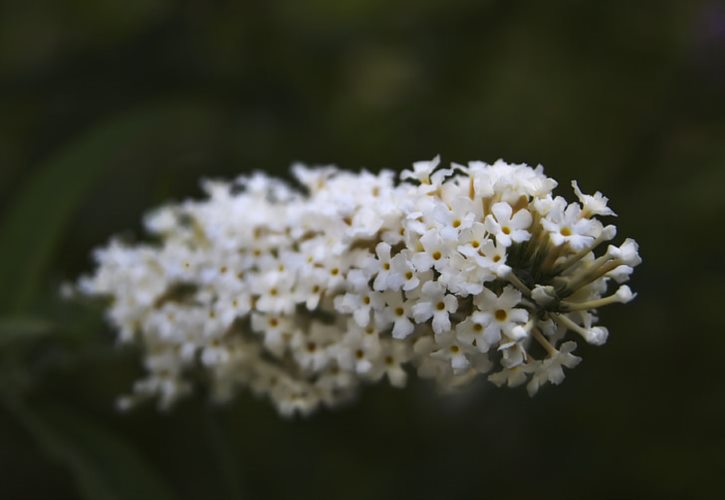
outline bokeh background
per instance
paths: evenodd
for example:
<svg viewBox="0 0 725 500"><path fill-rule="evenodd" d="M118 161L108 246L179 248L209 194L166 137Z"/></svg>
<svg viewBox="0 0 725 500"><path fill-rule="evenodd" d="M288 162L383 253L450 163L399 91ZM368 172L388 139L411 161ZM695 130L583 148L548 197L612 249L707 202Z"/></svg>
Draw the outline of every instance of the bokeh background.
<svg viewBox="0 0 725 500"><path fill-rule="evenodd" d="M399 498L721 498L725 464L725 403L721 373L725 346L723 274L725 195L725 3L712 0L633 2L424 0L393 2L377 0L188 1L152 0L1 0L0 5L0 495L1 499ZM442 396L420 381L402 392L383 385L368 388L354 405L301 420L281 420L268 403L243 394L230 406L214 407L202 392L164 415L150 405L120 416L112 403L140 373L139 352L118 348L97 304L61 302L56 294L61 283L91 269L90 251L117 232L141 238L141 214L158 203L200 195L199 177L231 177L257 168L284 177L291 162L336 163L347 168L400 169L439 153L448 161L503 159L542 165L570 197L569 179L578 179L584 191L603 190L618 213L620 234L638 239L644 259L631 284L640 294L636 302L602 311L602 321L613 332L606 347L579 346L584 361L559 388L548 387L532 400L521 390L499 390L482 382L463 395Z"/></svg>

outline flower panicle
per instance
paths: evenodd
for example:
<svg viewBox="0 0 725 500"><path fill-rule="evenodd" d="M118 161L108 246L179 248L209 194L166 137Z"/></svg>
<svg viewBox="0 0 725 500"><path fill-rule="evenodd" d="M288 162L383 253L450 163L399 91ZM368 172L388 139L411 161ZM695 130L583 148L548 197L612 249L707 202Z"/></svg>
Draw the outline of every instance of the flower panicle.
<svg viewBox="0 0 725 500"><path fill-rule="evenodd" d="M475 162L441 169L439 156L396 175L392 171L351 173L330 166L311 168L297 163L292 170L301 190L259 173L229 182L204 181L207 199L160 207L145 217L146 228L160 243L132 246L115 239L95 253L97 270L77 283L82 293L113 298L106 314L122 341L142 345L146 375L134 385L132 394L121 399L123 409L153 397L165 408L193 390L195 375L202 373L217 400L231 399L241 387L270 399L282 415L309 414L322 405L335 406L353 398L361 385L386 379L392 386L403 387L412 371L445 387L457 387L484 373L494 385L525 386L532 396L546 383L557 384L582 360L573 353L577 336L594 345L605 344L609 331L597 323L597 310L605 305L630 302L636 295L625 283L641 260L636 241L627 238L619 247L611 244L617 229L597 219L615 215L603 194L586 195L572 182L578 201L571 203L552 193L558 183L545 176L541 166Z"/></svg>

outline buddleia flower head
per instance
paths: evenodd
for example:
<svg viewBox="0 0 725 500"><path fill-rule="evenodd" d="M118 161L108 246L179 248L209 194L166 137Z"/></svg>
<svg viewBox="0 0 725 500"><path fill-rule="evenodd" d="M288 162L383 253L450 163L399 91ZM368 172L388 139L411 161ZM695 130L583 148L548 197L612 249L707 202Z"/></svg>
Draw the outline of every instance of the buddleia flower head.
<svg viewBox="0 0 725 500"><path fill-rule="evenodd" d="M354 397L361 385L382 380L402 388L412 374L434 380L442 387L457 387L485 374L494 385L526 386L532 396L546 383L557 384L582 360L574 354L578 339L599 346L607 340L608 330L597 323L597 309L608 304L629 302L636 296L625 283L641 260L634 239L613 246L617 228L598 219L615 216L603 194L586 195L573 183L577 202L552 194L558 183L544 175L542 166L473 162L441 169L439 158L415 163L412 170L351 173L332 167L292 167L299 189L260 173L227 182L204 181L207 198L159 207L144 222L155 243L130 245L116 239L95 252L97 270L79 281L79 290L87 295L111 297L106 315L122 341L143 347L145 376L134 384L132 393L121 400L123 407L154 397L165 408L192 390L196 380L203 378L217 400L228 400L243 388L270 399L283 415L308 414L322 405L335 406Z"/></svg>

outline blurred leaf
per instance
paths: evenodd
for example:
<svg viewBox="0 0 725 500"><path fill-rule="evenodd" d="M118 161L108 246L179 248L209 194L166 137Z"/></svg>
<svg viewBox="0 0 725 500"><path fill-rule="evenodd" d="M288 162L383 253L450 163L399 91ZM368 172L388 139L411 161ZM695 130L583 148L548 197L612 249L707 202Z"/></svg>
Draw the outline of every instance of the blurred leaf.
<svg viewBox="0 0 725 500"><path fill-rule="evenodd" d="M50 322L42 319L26 317L11 317L9 318L0 318L0 349L16 341L24 341L42 338L51 333L55 326Z"/></svg>
<svg viewBox="0 0 725 500"><path fill-rule="evenodd" d="M16 400L10 400L7 406L49 457L69 469L83 497L89 500L141 500L146 499L163 500L176 498L171 490L137 451L111 432L90 419L68 408L48 404L31 408Z"/></svg>
<svg viewBox="0 0 725 500"><path fill-rule="evenodd" d="M203 109L192 105L176 104L144 109L117 117L95 128L59 153L34 175L24 189L18 195L0 223L0 279L3 285L0 289L0 311L9 310L15 312L25 310L32 301L45 271L61 239L66 226L96 183L104 174L114 158L155 131L198 120Z"/></svg>

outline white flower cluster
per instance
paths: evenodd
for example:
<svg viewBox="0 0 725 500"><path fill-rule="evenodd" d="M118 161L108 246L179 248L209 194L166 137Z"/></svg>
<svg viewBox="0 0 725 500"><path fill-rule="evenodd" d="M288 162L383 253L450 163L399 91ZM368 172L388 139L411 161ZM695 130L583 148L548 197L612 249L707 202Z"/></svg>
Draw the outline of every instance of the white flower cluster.
<svg viewBox="0 0 725 500"><path fill-rule="evenodd" d="M209 199L166 206L148 216L145 224L158 243L131 246L117 241L96 252L97 272L79 282L83 294L111 296L108 316L123 341L138 343L144 347L147 376L136 383L133 395L123 398L124 406L155 396L166 407L189 391L200 374L217 399L228 399L242 386L270 398L282 414L309 413L321 405L335 405L352 397L361 384L386 378L393 386L404 386L411 370L451 388L487 372L493 384L514 386L526 383L530 395L548 382L558 385L564 378L563 368L574 368L581 359L571 353L577 345L564 337L569 331L598 346L606 341L607 329L597 325L596 308L612 303L629 301L635 296L625 284L608 294L611 282L624 283L640 260L636 243L630 238L595 255L595 250L615 237L616 227L603 225L595 216L614 216L601 192L585 196L573 182L578 203L551 194L557 183L543 174L543 169L497 162L491 165L477 161L442 169L437 157L402 172L399 184L391 171L356 174L329 168L292 167L304 193L260 173L231 182L204 182Z"/></svg>

